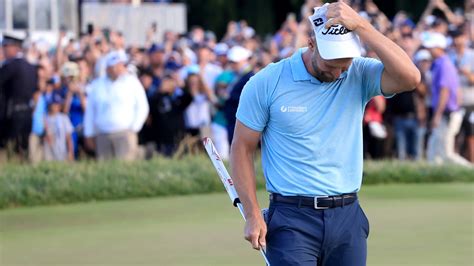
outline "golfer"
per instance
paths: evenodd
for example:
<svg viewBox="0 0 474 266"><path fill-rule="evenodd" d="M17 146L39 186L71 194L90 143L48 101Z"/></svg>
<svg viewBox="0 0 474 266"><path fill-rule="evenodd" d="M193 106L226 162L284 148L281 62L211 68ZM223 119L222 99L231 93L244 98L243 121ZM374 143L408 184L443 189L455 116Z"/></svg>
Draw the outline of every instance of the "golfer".
<svg viewBox="0 0 474 266"><path fill-rule="evenodd" d="M235 184L247 218L244 231L245 237L256 250L265 247L272 266L283 265L340 265L357 266L366 264L367 242L369 223L358 202L357 195L361 185L363 161L362 156L362 121L365 104L374 96L381 95L386 97L415 88L420 81L420 73L403 50L376 30L344 2L338 2L318 7L309 19L313 30L307 46L296 52L289 58L268 66L250 79L243 90L236 116L237 120L231 151L231 162ZM262 144L262 162L267 189L270 194L270 206L266 221L262 216L256 196L256 185L253 158L260 139ZM359 37L381 60L360 57L361 49Z"/></svg>

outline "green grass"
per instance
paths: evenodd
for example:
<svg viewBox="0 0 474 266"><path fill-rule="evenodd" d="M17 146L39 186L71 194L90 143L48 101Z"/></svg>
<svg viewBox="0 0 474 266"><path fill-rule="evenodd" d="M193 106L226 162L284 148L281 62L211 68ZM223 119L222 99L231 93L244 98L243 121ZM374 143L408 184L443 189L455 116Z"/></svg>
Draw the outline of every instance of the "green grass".
<svg viewBox="0 0 474 266"><path fill-rule="evenodd" d="M96 162L87 161L71 164L66 164L62 162L46 162L36 166L12 164L0 165L0 209L16 207L106 200L163 196L197 194L222 191L222 185L211 163L207 157L202 155L185 157L180 160L157 158L151 161L123 162L116 161ZM474 182L474 170L454 165L435 166L424 163L389 161L370 162L365 163L363 184L405 183ZM264 188L263 176L259 161L257 164L257 188Z"/></svg>
<svg viewBox="0 0 474 266"><path fill-rule="evenodd" d="M183 196L149 199L141 199L107 202L73 204L43 207L12 209L0 211L0 266L20 265L157 265L263 265L259 253L252 250L242 237L243 222L237 210L231 207L228 197L224 192L215 194ZM368 265L378 266L382 265L473 265L474 211L474 185L470 183L450 183L446 184L400 184L364 186L361 195L361 202L371 222ZM262 205L266 205L266 193L258 192Z"/></svg>

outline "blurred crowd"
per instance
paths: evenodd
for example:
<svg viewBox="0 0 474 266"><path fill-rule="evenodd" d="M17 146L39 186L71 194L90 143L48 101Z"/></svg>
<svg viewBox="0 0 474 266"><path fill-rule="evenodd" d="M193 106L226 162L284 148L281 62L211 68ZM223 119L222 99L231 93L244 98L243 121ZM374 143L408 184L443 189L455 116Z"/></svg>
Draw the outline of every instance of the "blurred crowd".
<svg viewBox="0 0 474 266"><path fill-rule="evenodd" d="M158 154L169 156L192 151L202 136L211 136L223 159L228 158L239 98L245 83L257 72L269 64L291 56L294 51L306 45L310 28L307 17L311 15L315 6L323 5L320 1L307 0L299 14L290 14L275 34L260 37L246 21L229 21L224 37L219 40L212 31L194 25L186 35L169 31L165 33L162 42L157 43L156 24L144 32L146 43L143 47L128 46L121 32L89 26L78 38L72 38L62 31L56 46L31 41L9 33L3 33L0 76L0 105L1 149L9 156L16 156L34 163L43 160L75 160L87 158L132 160L139 158L150 158ZM417 24L402 10L391 19L385 16L372 1L368 0L361 5L351 6L386 36L401 46L421 70L422 82L414 91L401 94L389 99L377 97L368 102L363 124L365 157L374 159L393 158L404 160L426 160L437 163L447 161L470 166L474 161L474 76L473 7L466 4L467 12L460 10L453 11L441 0L431 0ZM365 46L365 56L376 57L374 52Z"/></svg>

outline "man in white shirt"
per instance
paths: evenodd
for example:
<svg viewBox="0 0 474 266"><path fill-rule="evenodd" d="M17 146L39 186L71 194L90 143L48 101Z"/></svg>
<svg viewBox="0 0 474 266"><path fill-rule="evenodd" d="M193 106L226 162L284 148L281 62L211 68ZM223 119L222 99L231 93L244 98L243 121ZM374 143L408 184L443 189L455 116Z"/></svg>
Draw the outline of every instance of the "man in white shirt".
<svg viewBox="0 0 474 266"><path fill-rule="evenodd" d="M137 133L142 127L146 119L149 112L149 108L144 88L136 76L129 74L126 67L127 57L123 51L115 51L107 54L107 77L98 78L92 82L90 86L84 121L84 133L88 146L96 150L97 159L110 159L115 158L127 160L132 160L136 157L136 153L138 144L137 137Z"/></svg>

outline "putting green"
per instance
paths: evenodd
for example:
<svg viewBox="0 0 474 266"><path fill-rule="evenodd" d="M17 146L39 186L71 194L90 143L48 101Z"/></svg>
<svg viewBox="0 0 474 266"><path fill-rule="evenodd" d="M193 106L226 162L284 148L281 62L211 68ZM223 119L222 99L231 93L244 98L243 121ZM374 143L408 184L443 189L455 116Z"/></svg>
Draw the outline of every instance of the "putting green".
<svg viewBox="0 0 474 266"><path fill-rule="evenodd" d="M132 200L14 209L0 211L0 265L150 265L263 265L260 255L243 240L242 230L243 222L237 210L231 206L226 193L215 194ZM361 195L361 202L371 222L371 230L369 240L369 265L473 265L474 237L474 184L433 184L364 186ZM262 191L258 196L266 204L266 194Z"/></svg>

